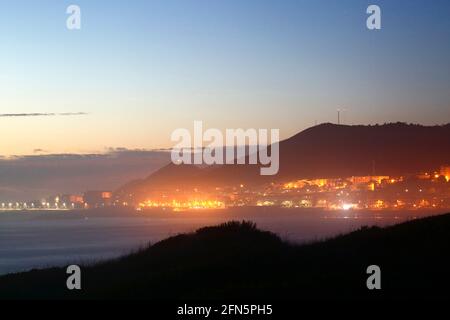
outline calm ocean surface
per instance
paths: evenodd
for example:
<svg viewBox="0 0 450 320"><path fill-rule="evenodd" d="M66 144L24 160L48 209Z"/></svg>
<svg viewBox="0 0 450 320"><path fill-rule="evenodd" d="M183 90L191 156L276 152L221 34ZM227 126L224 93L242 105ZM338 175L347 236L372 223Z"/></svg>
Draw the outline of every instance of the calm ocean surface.
<svg viewBox="0 0 450 320"><path fill-rule="evenodd" d="M437 214L441 212L394 212L328 211L304 209L256 208L207 211L172 213L167 211L154 213L121 212L107 213L99 211L61 212L0 212L0 274L3 274L51 266L61 266L73 263L91 262L122 255L147 244L155 242L176 234L195 231L199 227L212 225L231 220L250 220L256 222L260 229L273 231L288 241L303 242L327 238L342 233L346 233L365 225L385 226L429 215Z"/></svg>

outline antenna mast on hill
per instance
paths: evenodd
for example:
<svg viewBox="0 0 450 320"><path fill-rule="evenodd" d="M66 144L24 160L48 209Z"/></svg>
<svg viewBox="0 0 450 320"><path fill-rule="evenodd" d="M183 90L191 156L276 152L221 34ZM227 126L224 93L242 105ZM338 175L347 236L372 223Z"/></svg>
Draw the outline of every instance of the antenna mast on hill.
<svg viewBox="0 0 450 320"><path fill-rule="evenodd" d="M345 109L337 109L337 124L339 125L341 124L340 117L340 113L343 112L348 111Z"/></svg>

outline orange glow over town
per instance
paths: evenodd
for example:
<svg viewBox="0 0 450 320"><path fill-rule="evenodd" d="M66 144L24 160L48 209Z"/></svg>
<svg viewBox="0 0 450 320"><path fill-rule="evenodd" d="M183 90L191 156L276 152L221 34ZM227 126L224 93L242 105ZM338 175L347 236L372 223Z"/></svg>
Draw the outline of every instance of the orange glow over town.
<svg viewBox="0 0 450 320"><path fill-rule="evenodd" d="M300 179L291 181L267 183L263 185L251 186L241 183L235 185L182 188L178 187L161 189L155 188L143 195L128 194L124 197L109 191L88 191L81 195L58 195L37 201L20 203L16 202L6 202L0 204L0 211L19 210L64 210L97 208L113 206L118 207L131 207L137 210L166 209L174 211L180 211L210 209L222 209L236 207L269 207L292 208L316 208L327 210L417 210L450 209L450 166L441 166L440 170L400 176L376 175L335 178Z"/></svg>
<svg viewBox="0 0 450 320"><path fill-rule="evenodd" d="M444 165L440 171L419 173L407 176L355 176L344 178L301 179L282 183L272 183L257 187L249 187L242 183L234 186L209 188L205 190L201 189L165 191L159 194L157 198L163 200L148 200L139 203L137 207L141 209L160 208L170 208L178 211L192 209L222 209L226 207L241 207L248 206L294 208L320 208L326 210L394 210L439 209L450 208L450 188L449 177L450 167ZM196 194L201 194L203 200L179 200L192 198Z"/></svg>
<svg viewBox="0 0 450 320"><path fill-rule="evenodd" d="M147 200L147 201L140 203L138 209L147 208L169 208L175 211L181 211L193 209L197 210L200 209L224 209L225 205L223 202L215 200L202 200L180 201L175 200L169 201L157 201Z"/></svg>

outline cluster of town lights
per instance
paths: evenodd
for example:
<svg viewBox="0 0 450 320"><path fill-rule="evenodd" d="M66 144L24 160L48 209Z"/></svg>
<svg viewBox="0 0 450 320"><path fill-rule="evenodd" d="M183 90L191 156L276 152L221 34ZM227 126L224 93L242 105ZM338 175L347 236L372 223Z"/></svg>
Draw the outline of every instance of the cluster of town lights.
<svg viewBox="0 0 450 320"><path fill-rule="evenodd" d="M161 202L159 201L148 200L139 204L139 208L143 209L144 208L169 208L175 211L180 211L194 209L225 209L225 203L217 200L201 200L179 201L175 200L169 201L163 201Z"/></svg>

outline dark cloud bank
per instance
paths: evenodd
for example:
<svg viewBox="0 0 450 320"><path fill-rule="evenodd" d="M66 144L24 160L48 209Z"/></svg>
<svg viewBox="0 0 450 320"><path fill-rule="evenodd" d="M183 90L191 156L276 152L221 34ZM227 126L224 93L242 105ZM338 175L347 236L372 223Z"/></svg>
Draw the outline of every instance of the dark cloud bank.
<svg viewBox="0 0 450 320"><path fill-rule="evenodd" d="M32 155L8 158L0 157L0 201L26 201L34 199L39 199L46 196L59 193L80 193L86 190L99 189L113 190L131 180L143 178L166 164L170 162L170 153L165 150L130 150L123 148L109 149L107 153L82 155L78 154L68 154Z"/></svg>

